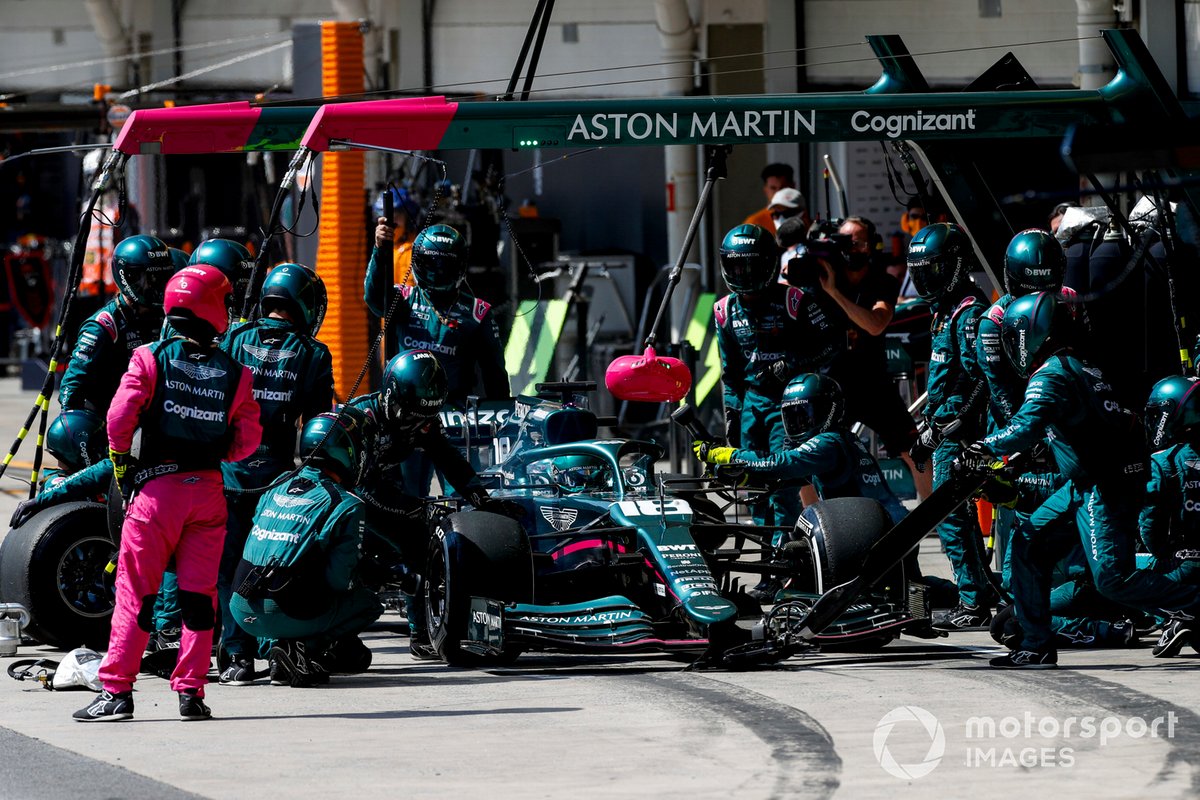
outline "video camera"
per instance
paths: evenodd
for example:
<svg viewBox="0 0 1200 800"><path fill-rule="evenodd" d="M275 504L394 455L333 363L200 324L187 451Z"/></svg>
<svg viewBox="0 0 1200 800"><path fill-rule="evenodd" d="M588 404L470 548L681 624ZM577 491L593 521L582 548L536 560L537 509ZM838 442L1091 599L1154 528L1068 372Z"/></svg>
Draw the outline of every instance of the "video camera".
<svg viewBox="0 0 1200 800"><path fill-rule="evenodd" d="M823 270L819 262L825 261L832 267L835 273L849 265L852 240L851 235L817 229L809 239L796 247L795 254L786 265L787 283L807 291L816 291L821 289L821 278Z"/></svg>

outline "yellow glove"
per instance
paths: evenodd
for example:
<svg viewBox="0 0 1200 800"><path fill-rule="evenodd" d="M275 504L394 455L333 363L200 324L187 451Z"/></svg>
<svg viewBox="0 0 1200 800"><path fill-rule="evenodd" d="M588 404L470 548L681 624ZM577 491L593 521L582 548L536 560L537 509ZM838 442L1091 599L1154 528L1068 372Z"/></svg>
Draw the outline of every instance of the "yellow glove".
<svg viewBox="0 0 1200 800"><path fill-rule="evenodd" d="M716 447L709 447L703 459L706 463L716 465L728 465L736 448L725 446L718 446Z"/></svg>
<svg viewBox="0 0 1200 800"><path fill-rule="evenodd" d="M109 457L113 465L113 475L119 489L123 497L128 499L130 490L127 481L127 474L133 462L131 457L129 451L119 451L109 448Z"/></svg>

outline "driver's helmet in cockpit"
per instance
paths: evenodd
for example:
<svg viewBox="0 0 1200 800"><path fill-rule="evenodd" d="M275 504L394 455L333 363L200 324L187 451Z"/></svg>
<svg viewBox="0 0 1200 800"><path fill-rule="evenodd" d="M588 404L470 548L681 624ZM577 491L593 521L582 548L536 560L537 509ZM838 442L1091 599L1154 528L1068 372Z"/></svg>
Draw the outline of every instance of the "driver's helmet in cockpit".
<svg viewBox="0 0 1200 800"><path fill-rule="evenodd" d="M584 455L567 455L553 459L550 477L564 492L575 493L590 491L610 491L612 487L608 466L604 460L596 456Z"/></svg>

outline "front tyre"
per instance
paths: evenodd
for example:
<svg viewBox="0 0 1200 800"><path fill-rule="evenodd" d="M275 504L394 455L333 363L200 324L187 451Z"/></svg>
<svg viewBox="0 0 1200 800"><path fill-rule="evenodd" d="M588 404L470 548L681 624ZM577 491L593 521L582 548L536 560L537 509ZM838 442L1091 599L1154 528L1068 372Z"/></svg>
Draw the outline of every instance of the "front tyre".
<svg viewBox="0 0 1200 800"><path fill-rule="evenodd" d="M31 619L25 633L44 644L67 650L83 645L98 650L107 649L114 603L114 575L104 570L116 554L116 546L106 532L107 514L104 504L90 502L71 502L42 510L20 527L9 531L0 547L0 596L4 601L20 603L29 610Z"/></svg>
<svg viewBox="0 0 1200 800"><path fill-rule="evenodd" d="M442 660L453 666L475 667L512 661L520 653L518 648L506 644L503 655L486 657L464 650L461 644L466 637L471 596L477 596L505 602L530 602L533 592L533 570L529 542L519 523L505 516L482 511L449 514L439 522L437 531L431 541L425 586L425 610L431 643Z"/></svg>

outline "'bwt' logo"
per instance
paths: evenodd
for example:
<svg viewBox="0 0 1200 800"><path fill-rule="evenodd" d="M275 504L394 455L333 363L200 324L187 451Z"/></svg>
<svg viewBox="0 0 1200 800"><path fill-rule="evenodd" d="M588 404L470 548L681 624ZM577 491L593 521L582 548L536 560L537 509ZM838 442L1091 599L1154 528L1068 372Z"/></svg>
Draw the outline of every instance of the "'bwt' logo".
<svg viewBox="0 0 1200 800"><path fill-rule="evenodd" d="M892 776L907 780L914 780L926 776L939 765L945 751L945 733L936 717L925 709L915 706L902 706L893 709L883 716L877 724L873 738L874 753L881 767ZM895 727L901 723L916 723L923 731L923 736L927 736L930 743L924 758L916 763L902 764L897 761L888 748L888 741ZM912 725L905 725L906 729Z"/></svg>

